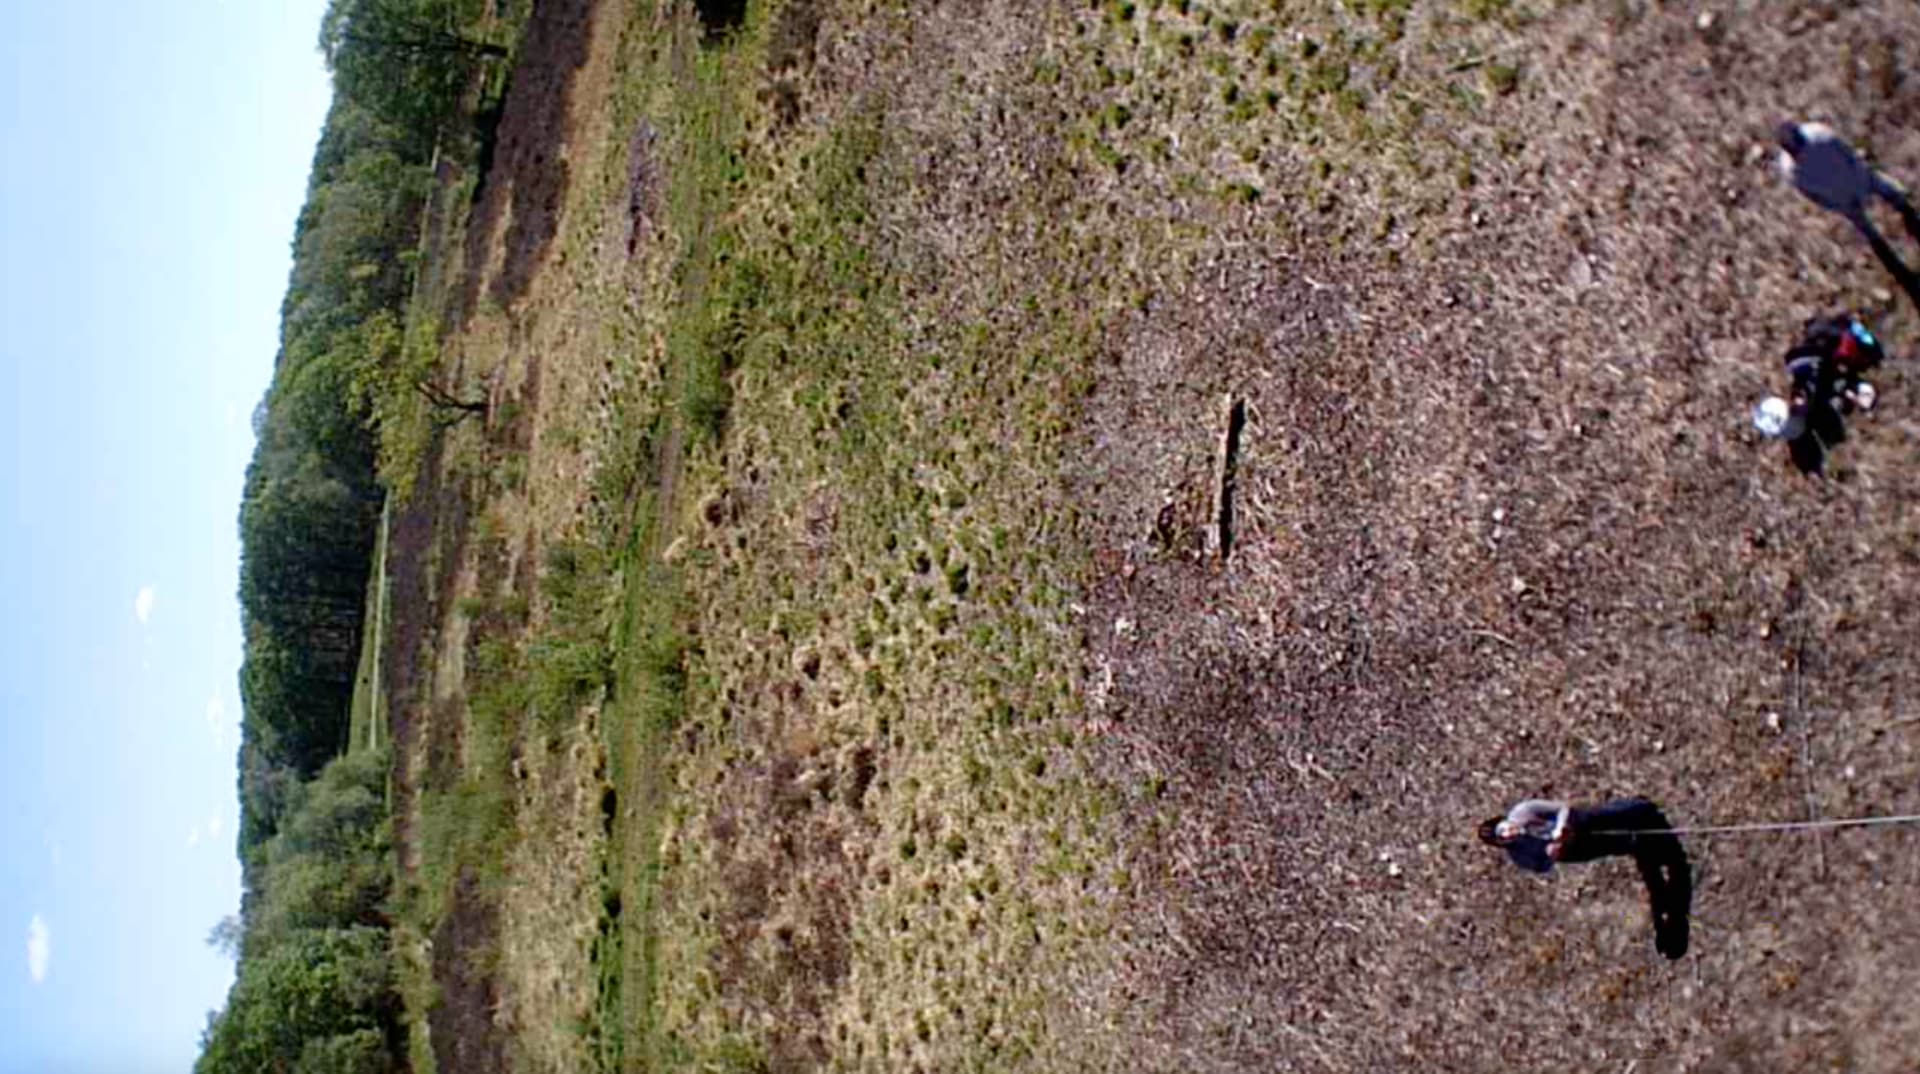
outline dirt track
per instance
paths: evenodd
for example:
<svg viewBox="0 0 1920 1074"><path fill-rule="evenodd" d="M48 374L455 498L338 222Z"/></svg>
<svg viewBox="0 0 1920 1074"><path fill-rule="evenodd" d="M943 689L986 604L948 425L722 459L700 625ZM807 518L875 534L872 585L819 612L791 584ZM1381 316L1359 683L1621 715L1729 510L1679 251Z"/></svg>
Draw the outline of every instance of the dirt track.
<svg viewBox="0 0 1920 1074"><path fill-rule="evenodd" d="M466 233L462 287L455 319L463 322L476 311L482 281L489 281L487 297L503 306L523 298L556 233L572 170L562 137L568 121L574 77L587 58L593 3L589 0L548 0L538 5L526 28L495 131L488 170L483 176Z"/></svg>

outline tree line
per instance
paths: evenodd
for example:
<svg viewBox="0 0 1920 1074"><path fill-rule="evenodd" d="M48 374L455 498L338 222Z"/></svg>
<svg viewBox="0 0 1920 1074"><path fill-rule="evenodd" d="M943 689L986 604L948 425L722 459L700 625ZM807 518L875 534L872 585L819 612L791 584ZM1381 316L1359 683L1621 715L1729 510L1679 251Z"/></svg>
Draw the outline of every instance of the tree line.
<svg viewBox="0 0 1920 1074"><path fill-rule="evenodd" d="M331 0L319 28L319 47L334 79L334 98L317 143L304 206L297 219L273 379L253 418L257 445L245 477L238 521L242 548L238 590L245 641L240 686L244 713L238 767L243 895L238 915L215 930L214 939L237 957L237 975L224 1009L210 1017L196 1070L204 1074L267 1071L373 1074L405 1066L398 997L392 979L387 910L393 872L384 752L348 752L351 702L360 657L369 577L384 489L378 467L384 394L394 389L435 147L472 145L470 117L487 67L507 57L511 25L490 25L489 0Z"/></svg>

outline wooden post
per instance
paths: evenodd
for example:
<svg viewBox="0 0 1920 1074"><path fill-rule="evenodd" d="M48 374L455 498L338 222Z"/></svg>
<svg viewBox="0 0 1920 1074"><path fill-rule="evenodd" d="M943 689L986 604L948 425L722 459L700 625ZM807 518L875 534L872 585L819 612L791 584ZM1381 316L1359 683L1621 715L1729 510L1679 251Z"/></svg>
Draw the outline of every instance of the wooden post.
<svg viewBox="0 0 1920 1074"><path fill-rule="evenodd" d="M1230 393L1222 397L1219 421L1220 434L1216 451L1212 510L1207 535L1207 549L1210 556L1217 556L1223 563L1230 554L1232 539L1232 487L1240 437L1245 419L1244 405Z"/></svg>

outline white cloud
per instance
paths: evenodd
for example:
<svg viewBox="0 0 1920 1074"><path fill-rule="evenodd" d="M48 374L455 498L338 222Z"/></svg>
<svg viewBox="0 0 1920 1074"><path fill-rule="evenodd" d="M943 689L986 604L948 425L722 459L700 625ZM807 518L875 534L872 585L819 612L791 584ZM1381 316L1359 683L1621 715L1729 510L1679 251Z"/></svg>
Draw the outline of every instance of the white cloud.
<svg viewBox="0 0 1920 1074"><path fill-rule="evenodd" d="M216 747L225 749L227 725L224 702L217 691L208 700L205 711L205 719Z"/></svg>
<svg viewBox="0 0 1920 1074"><path fill-rule="evenodd" d="M224 818L222 812L216 812L210 818L207 824L207 831L210 838L217 839L221 836L224 826Z"/></svg>
<svg viewBox="0 0 1920 1074"><path fill-rule="evenodd" d="M31 919L27 931L26 950L29 975L35 984L42 983L47 976L51 954L51 935L48 927L40 915L36 914Z"/></svg>
<svg viewBox="0 0 1920 1074"><path fill-rule="evenodd" d="M155 588L149 585L140 588L134 602L134 612L137 620L143 624L147 623L154 607L156 596Z"/></svg>
<svg viewBox="0 0 1920 1074"><path fill-rule="evenodd" d="M189 829L185 839L185 845L187 849L193 849L197 846L201 839L201 832L200 827L196 826Z"/></svg>

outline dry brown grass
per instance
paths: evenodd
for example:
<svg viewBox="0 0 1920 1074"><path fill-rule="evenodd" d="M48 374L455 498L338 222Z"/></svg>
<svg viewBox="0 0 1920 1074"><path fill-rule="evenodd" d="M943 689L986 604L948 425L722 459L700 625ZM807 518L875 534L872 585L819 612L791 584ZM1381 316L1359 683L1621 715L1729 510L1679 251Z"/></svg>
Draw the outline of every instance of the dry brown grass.
<svg viewBox="0 0 1920 1074"><path fill-rule="evenodd" d="M580 302L582 291L603 297L615 289L604 266L570 264L569 246L598 225L604 192L591 172L547 168L549 151L598 162L611 118L579 101L603 102L622 13L615 5L582 5L583 18L546 35L584 34L580 46L554 46L555 55L584 57L577 70L545 71L533 56L522 79L562 106L561 136L548 145L522 145L496 168L467 231L447 237L445 250L469 249L480 277L455 279L453 290L479 296L441 345L450 382L486 392L491 414L448 431L438 452L441 483L457 485L479 518L477 539L445 532L430 554L449 564L449 581L435 601L442 617L432 636L434 714L465 726L422 733L412 770L427 784L467 781L498 797L514 828L510 838L429 848L425 862L412 855L417 884L447 886L465 868L493 879L474 890L492 925L463 934L493 985L485 1010L460 1014L491 1024L506 1043L493 1056L520 1069L571 1071L590 1067L598 982L592 959L602 908L599 872L606 841L600 810L607 779L606 751L592 704L555 728L481 693L504 685L470 674L478 645L493 644L518 655L508 677L532 676L525 652L554 632L554 609L536 584L549 548L579 539L588 526L592 472L608 434L605 401L612 362L605 335L609 307ZM513 210L530 199L516 184L558 197L550 241L513 240ZM437 732L457 743L488 742L489 750L435 758L424 748ZM436 928L434 906L455 907L445 892L433 891L416 903ZM421 810L459 808L427 792L412 809L416 829ZM450 995L442 982L439 1004L476 1002L472 995ZM481 703L496 726L474 725ZM599 316L590 333L579 330L585 315ZM421 1003L434 994L416 984ZM436 1041L443 1063L452 1054Z"/></svg>
<svg viewBox="0 0 1920 1074"><path fill-rule="evenodd" d="M1807 486L1741 424L1803 316L1832 303L1864 304L1897 339L1912 328L1858 249L1764 174L1766 128L1781 113L1835 114L1889 160L1920 161L1920 145L1886 124L1898 102L1826 60L1848 41L1888 41L1912 33L1912 12L1889 6L1764 5L1750 12L1663 11L1623 3L1518 11L1519 19L1441 38L1437 7L1416 7L1389 55L1404 93L1454 104L1430 112L1373 160L1364 139L1328 134L1307 169L1279 165L1253 210L1211 210L1202 235L1151 255L1145 302L1113 338L1118 366L1093 395L1081 489L1099 510L1100 558L1132 569L1099 585L1095 622L1130 621L1138 641L1096 630L1092 660L1111 677L1113 771L1164 780L1179 821L1134 869L1156 879L1130 907L1144 927L1086 1005L1152 1028L1129 1041L1138 1068L1478 1069L1639 1064L1641 1069L1898 1069L1911 1027L1870 1017L1912 982L1896 927L1865 940L1852 924L1887 912L1888 847L1834 838L1821 854L1795 840L1696 841L1700 926L1690 959L1671 967L1651 953L1639 887L1622 871L1596 867L1532 885L1470 845L1471 822L1504 801L1545 788L1580 796L1648 792L1688 819L1805 816L1899 809L1914 755L1879 726L1895 708L1905 610L1882 596L1911 584L1902 552L1913 452L1905 430L1870 424L1842 451L1839 481ZM1172 498L1180 533L1201 525L1187 490L1207 477L1212 401L1229 389L1248 399L1241 547L1228 571L1214 572L1155 541L1156 510ZM1108 210L1145 249L1180 226L1183 207L1139 195L1215 169L1176 158L1127 169ZM1500 1018L1504 996L1524 994L1580 1016L1577 1036ZM1455 50L1520 66L1505 96L1450 70Z"/></svg>
<svg viewBox="0 0 1920 1074"><path fill-rule="evenodd" d="M1898 367L1884 377L1886 413L1842 449L1838 481L1802 485L1741 424L1801 316L1835 301L1869 305L1895 341L1913 328L1845 234L1767 182L1756 151L1780 113L1832 115L1895 166L1920 167L1899 60L1920 23L1895 4L1773 3L1703 14L1636 3L898 5L823 1L754 6L738 38L699 46L683 8L601 4L565 133L571 182L550 255L518 303L476 316L452 345L526 423L471 449L476 475L523 456L524 484L491 478L489 515L513 580L562 540L602 541L620 560L631 626L596 749L592 720L523 754L499 981L519 1060L545 1070L580 1065L609 1030L591 986L601 858L612 851L625 898L619 1025L626 1067L714 1069L1564 1069L1900 1069L1916 1035L1904 836L1695 843L1701 921L1687 962L1658 960L1630 877L1596 866L1532 885L1470 846L1472 821L1528 791L1651 793L1687 820L1898 809L1916 772L1900 639L1913 634L1911 386ZM1200 558L1219 398L1246 400L1236 551L1224 569ZM712 347L728 348L730 409L711 438L683 402ZM629 248L636 173L661 183L647 240ZM610 844L595 814L602 763L623 803ZM1499 1017L1511 995L1568 1016L1547 1026ZM687 644L658 660L640 650L678 630ZM648 675L686 686L650 709Z"/></svg>

